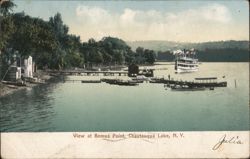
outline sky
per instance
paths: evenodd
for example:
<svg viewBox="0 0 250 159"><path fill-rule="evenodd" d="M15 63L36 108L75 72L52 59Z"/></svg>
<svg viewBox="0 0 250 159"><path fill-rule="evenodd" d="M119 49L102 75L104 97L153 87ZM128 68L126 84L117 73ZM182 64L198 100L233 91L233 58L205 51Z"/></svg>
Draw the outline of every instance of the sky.
<svg viewBox="0 0 250 159"><path fill-rule="evenodd" d="M24 12L33 17L38 17L47 20L58 12L61 13L63 21L69 28L69 33L80 36L82 41L86 41L91 38L99 40L103 37L108 36L117 37L127 41L154 40L161 40L181 42L202 42L228 40L249 40L249 5L247 0L226 0L222 1L216 0L191 0L187 1L181 0L159 0L155 1L145 0L127 0L123 1L119 0L94 1L78 0L73 1L61 0L13 0L16 5L14 12Z"/></svg>

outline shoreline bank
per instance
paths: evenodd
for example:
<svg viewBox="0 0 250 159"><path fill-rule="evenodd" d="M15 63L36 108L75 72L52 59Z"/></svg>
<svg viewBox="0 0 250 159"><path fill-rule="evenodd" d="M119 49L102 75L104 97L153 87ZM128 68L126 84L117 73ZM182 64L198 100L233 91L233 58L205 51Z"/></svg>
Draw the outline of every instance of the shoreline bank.
<svg viewBox="0 0 250 159"><path fill-rule="evenodd" d="M0 82L0 97L2 97L12 94L17 91L28 88L31 88L35 86L39 85L39 83L29 83L28 81L26 86L18 86L7 84L3 84L5 83ZM35 76L39 78L40 79L47 81L53 77L51 76L46 72L41 70L38 70L35 74Z"/></svg>
<svg viewBox="0 0 250 159"><path fill-rule="evenodd" d="M3 96L9 95L19 90L25 89L27 87L15 86L4 84L1 82L0 83L0 97L5 97Z"/></svg>

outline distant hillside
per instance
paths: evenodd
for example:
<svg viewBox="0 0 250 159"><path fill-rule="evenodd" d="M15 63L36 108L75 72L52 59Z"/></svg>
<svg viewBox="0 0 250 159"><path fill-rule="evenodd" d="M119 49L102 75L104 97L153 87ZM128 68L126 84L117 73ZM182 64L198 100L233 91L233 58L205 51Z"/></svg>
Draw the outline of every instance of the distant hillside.
<svg viewBox="0 0 250 159"><path fill-rule="evenodd" d="M199 59L199 61L206 62L248 62L249 60L249 51L245 49L232 49L228 48L230 49L207 49L202 51L198 51L195 57ZM167 51L163 52L159 51L157 54L156 59L159 61L174 61L175 57L170 51Z"/></svg>
<svg viewBox="0 0 250 159"><path fill-rule="evenodd" d="M174 50L181 49L188 49L195 48L197 51L197 57L200 61L215 62L248 62L249 60L249 41L234 41L233 40L229 41L207 42L201 43L182 43L166 41L143 41L127 42L127 43L134 51L138 46L142 47L146 49L151 49L156 51L157 55L156 54L156 59L160 61L173 61L175 57L174 56L171 52Z"/></svg>
<svg viewBox="0 0 250 159"><path fill-rule="evenodd" d="M212 42L194 43L186 43L180 42L162 41L132 41L134 42L128 41L126 42L132 49L133 50L140 46L146 49L151 49L157 51L163 51L181 49L187 49L194 48L198 50L215 49L227 49L231 48L234 49L236 48L241 49L245 49L249 50L249 41L236 41L233 40L229 41L222 41Z"/></svg>

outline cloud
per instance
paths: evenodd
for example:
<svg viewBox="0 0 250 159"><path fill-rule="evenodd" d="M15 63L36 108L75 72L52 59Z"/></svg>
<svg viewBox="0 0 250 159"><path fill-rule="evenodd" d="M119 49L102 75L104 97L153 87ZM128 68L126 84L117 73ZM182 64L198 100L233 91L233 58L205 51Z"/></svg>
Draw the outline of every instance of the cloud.
<svg viewBox="0 0 250 159"><path fill-rule="evenodd" d="M81 19L87 22L95 24L102 23L111 18L111 17L110 13L106 10L103 9L99 7L80 6L79 5L76 9L76 16Z"/></svg>
<svg viewBox="0 0 250 159"><path fill-rule="evenodd" d="M182 41L190 41L194 42L199 41L225 40L234 38L234 32L232 31L233 21L230 11L226 6L214 3L214 4L193 9L182 10L178 12L167 12L169 11L162 12L155 10L134 10L130 8L126 8L120 13L112 12L101 7L79 6L76 9L76 15L79 22L79 26L75 28L75 32L81 32L81 38L85 41L92 37L98 40L104 36L115 36L123 39L132 41L135 40L159 40ZM239 38L241 33L237 32Z"/></svg>
<svg viewBox="0 0 250 159"><path fill-rule="evenodd" d="M231 14L227 7L226 7L222 5L214 4L214 5L207 7L202 7L201 10L201 14L204 18L208 20L220 22L225 23L229 22L231 19Z"/></svg>
<svg viewBox="0 0 250 159"><path fill-rule="evenodd" d="M120 17L121 22L128 23L134 23L135 17L138 11L134 11L130 9L126 8L123 13Z"/></svg>

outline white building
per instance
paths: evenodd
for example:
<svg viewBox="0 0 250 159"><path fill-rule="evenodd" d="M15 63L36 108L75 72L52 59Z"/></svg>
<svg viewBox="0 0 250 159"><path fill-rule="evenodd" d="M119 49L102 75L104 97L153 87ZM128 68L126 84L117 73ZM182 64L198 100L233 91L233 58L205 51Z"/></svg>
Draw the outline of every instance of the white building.
<svg viewBox="0 0 250 159"><path fill-rule="evenodd" d="M21 67L17 67L16 75L16 79L21 79Z"/></svg>
<svg viewBox="0 0 250 159"><path fill-rule="evenodd" d="M33 78L33 69L32 58L30 55L27 60L26 58L24 61L24 77Z"/></svg>

